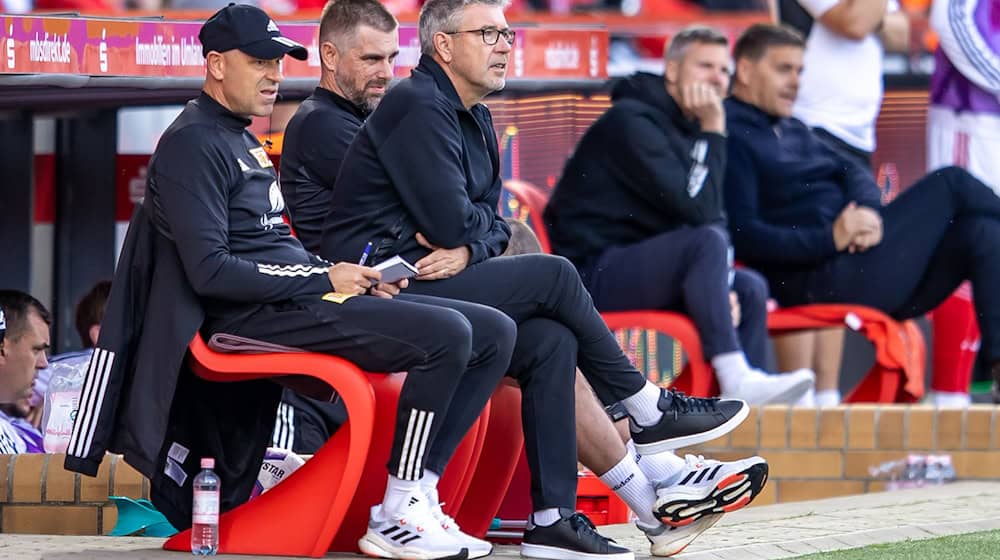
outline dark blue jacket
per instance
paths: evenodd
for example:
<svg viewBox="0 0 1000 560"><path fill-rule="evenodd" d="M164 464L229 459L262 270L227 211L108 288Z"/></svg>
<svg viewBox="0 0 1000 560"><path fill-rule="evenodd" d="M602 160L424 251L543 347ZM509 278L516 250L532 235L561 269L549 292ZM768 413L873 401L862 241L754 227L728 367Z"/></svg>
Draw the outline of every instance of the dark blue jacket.
<svg viewBox="0 0 1000 560"><path fill-rule="evenodd" d="M489 110L480 103L466 110L445 71L426 54L409 77L390 90L373 114L365 122L348 149L333 191L330 210L324 225L321 254L328 259L356 262L369 241L374 245L367 264L376 264L398 253L413 263L430 252L418 244L414 236L419 231L434 245L445 248L470 247L471 265L502 253L510 237L510 228L496 212L501 188L497 140Z"/></svg>
<svg viewBox="0 0 1000 560"><path fill-rule="evenodd" d="M777 118L735 98L726 100L728 139L728 159L724 193L729 226L737 258L768 276L772 283L789 275L816 268L837 253L833 238L833 224L844 207L852 200L859 205L877 208L881 206L879 190L870 173L831 150L802 122L792 118Z"/></svg>
<svg viewBox="0 0 1000 560"><path fill-rule="evenodd" d="M701 131L698 123L686 118L666 90L663 76L641 72L617 82L612 91L613 106L588 129L570 159L545 211L545 219L555 252L568 258L581 268L611 247L630 245L686 225L695 226L724 222L722 194L726 157L726 144L724 135Z"/></svg>

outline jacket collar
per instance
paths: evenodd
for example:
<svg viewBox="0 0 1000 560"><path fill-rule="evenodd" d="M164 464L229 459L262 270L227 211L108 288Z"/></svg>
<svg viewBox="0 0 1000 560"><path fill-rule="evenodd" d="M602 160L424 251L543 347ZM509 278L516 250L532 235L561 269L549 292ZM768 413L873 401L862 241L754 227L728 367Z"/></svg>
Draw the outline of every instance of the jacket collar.
<svg viewBox="0 0 1000 560"><path fill-rule="evenodd" d="M785 119L775 116L769 114L757 107L732 96L727 99L728 103L727 112L748 121L752 124L762 127L772 127L776 125L780 125Z"/></svg>
<svg viewBox="0 0 1000 560"><path fill-rule="evenodd" d="M207 113L216 117L219 122L224 126L233 130L243 130L252 123L251 119L244 116L235 114L223 106L217 101L206 93L203 90L195 101L198 107Z"/></svg>
<svg viewBox="0 0 1000 560"><path fill-rule="evenodd" d="M421 56L418 66L414 70L414 72L420 72L428 74L434 81L439 89L450 102L458 109L467 110L451 80L444 70L431 56L425 54Z"/></svg>
<svg viewBox="0 0 1000 560"><path fill-rule="evenodd" d="M357 117L359 120L363 121L368 117L370 113L362 107L357 105L336 93L328 89L321 87L316 87L312 95L317 98L331 103L345 111Z"/></svg>

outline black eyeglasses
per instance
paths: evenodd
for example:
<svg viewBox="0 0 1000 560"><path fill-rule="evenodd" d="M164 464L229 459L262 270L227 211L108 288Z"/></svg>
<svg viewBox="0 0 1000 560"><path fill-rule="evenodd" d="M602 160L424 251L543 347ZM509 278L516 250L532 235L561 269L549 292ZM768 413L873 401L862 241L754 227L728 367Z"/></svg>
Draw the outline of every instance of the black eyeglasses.
<svg viewBox="0 0 1000 560"><path fill-rule="evenodd" d="M502 35L509 46L514 44L516 32L510 29L482 28L483 29L465 30L453 31L444 33L451 35L463 33L480 33L483 41L486 45L496 45Z"/></svg>

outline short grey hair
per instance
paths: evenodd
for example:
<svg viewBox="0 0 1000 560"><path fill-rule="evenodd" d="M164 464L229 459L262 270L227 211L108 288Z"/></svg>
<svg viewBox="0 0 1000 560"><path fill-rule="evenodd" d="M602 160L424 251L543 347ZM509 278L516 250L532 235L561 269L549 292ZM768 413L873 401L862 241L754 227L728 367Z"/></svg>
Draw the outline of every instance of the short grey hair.
<svg viewBox="0 0 1000 560"><path fill-rule="evenodd" d="M690 46L695 43L728 46L728 39L720 32L714 28L702 25L693 25L684 28L673 36L669 44L664 52L664 57L665 61L678 61L683 57Z"/></svg>
<svg viewBox="0 0 1000 560"><path fill-rule="evenodd" d="M419 17L419 38L422 54L433 55L434 51L433 36L439 32L453 32L458 30L464 8L470 5L477 4L506 8L511 0L428 0L422 7Z"/></svg>

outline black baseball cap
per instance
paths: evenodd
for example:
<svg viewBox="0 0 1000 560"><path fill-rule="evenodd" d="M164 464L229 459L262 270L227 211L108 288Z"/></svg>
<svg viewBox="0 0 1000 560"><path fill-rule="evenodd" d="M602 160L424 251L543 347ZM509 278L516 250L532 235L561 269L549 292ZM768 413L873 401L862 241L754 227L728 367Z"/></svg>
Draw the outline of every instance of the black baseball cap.
<svg viewBox="0 0 1000 560"><path fill-rule="evenodd" d="M199 39L203 48L203 56L207 56L210 51L223 52L234 49L238 49L254 57L266 60L278 59L287 54L299 60L306 60L308 56L306 48L299 43L282 36L278 27L268 14L259 8L251 5L231 3L210 17L203 25L199 33Z"/></svg>

